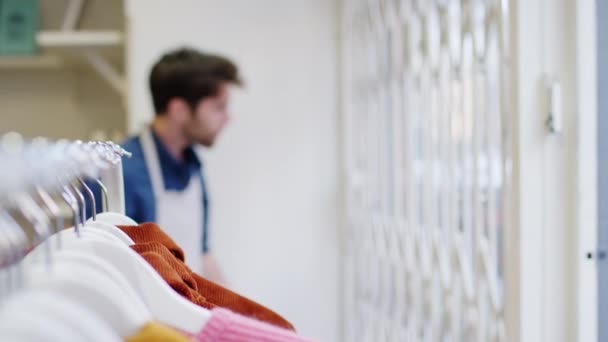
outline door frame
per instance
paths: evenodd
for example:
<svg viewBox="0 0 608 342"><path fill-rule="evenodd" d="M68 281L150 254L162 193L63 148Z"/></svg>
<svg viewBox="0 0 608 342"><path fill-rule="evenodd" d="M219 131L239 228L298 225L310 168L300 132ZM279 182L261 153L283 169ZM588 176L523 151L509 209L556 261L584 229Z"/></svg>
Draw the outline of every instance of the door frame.
<svg viewBox="0 0 608 342"><path fill-rule="evenodd" d="M598 341L598 277L596 260L598 247L598 218L597 201L603 197L608 201L608 183L605 190L598 194L598 142L602 142L598 133L598 96L596 35L607 27L596 27L596 4L604 0L513 0L511 4L512 86L513 126L513 231L507 235L505 260L509 260L506 284L507 307L506 312L509 341ZM547 131L546 120L549 111L546 80L556 78L562 87L563 131L557 134ZM608 151L608 136L604 145Z"/></svg>
<svg viewBox="0 0 608 342"><path fill-rule="evenodd" d="M601 140L607 140L598 135L598 111L597 44L596 36L600 31L596 21L596 5L604 0L578 0L577 5L576 45L577 49L577 83L578 139L577 152L578 156L577 167L577 214L578 239L576 256L577 264L577 284L576 288L577 308L577 341L600 341L598 320L598 270L596 262L597 258L599 223L602 219L599 215L598 204L601 200L602 193L598 191L598 162L599 144ZM608 191L602 191L605 199L608 195Z"/></svg>

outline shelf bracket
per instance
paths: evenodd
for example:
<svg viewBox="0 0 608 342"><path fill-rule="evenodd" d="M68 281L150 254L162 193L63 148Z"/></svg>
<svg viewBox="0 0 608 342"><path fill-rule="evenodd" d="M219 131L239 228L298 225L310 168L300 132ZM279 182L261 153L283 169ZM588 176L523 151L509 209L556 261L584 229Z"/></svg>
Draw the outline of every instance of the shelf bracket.
<svg viewBox="0 0 608 342"><path fill-rule="evenodd" d="M81 18L82 12L85 2L85 0L70 0L68 4L64 18L62 29L65 31L72 31L76 30Z"/></svg>
<svg viewBox="0 0 608 342"><path fill-rule="evenodd" d="M83 50L83 55L86 60L97 73L115 90L121 95L124 96L125 92L125 81L124 79L115 67L99 54L89 49Z"/></svg>

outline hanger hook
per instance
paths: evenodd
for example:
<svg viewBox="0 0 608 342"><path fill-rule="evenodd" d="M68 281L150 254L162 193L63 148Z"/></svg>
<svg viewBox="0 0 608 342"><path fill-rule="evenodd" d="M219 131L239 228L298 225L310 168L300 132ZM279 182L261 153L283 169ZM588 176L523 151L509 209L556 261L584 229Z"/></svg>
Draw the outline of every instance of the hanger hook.
<svg viewBox="0 0 608 342"><path fill-rule="evenodd" d="M108 141L107 144L109 144L109 145L115 153L122 157L132 158L132 153L126 150L118 144L115 143L111 141Z"/></svg>
<svg viewBox="0 0 608 342"><path fill-rule="evenodd" d="M2 222L2 228L0 228L3 232L5 237L11 248L9 255L10 259L8 261L11 265L19 261L24 255L27 248L28 239L25 233L15 219L6 211L3 208L0 212L0 222Z"/></svg>
<svg viewBox="0 0 608 342"><path fill-rule="evenodd" d="M17 207L24 217L32 226L34 237L38 240L32 240L31 244L36 244L52 234L48 220L44 211L29 194L23 194L17 195L16 200Z"/></svg>
<svg viewBox="0 0 608 342"><path fill-rule="evenodd" d="M102 212L107 212L108 210L108 192L107 188L100 179L96 179L97 184L99 185L102 192Z"/></svg>
<svg viewBox="0 0 608 342"><path fill-rule="evenodd" d="M42 207L39 206L34 197L27 193L24 193L16 196L16 201L17 207L26 220L31 224L33 235L30 242L30 247L34 247L52 235L51 225L49 218ZM46 261L49 266L52 258L52 252L48 243L45 246Z"/></svg>
<svg viewBox="0 0 608 342"><path fill-rule="evenodd" d="M63 199L70 208L72 212L74 228L77 236L80 237L80 229L79 214L79 210L76 197L74 195L71 191L68 185L64 185L63 190L61 194Z"/></svg>
<svg viewBox="0 0 608 342"><path fill-rule="evenodd" d="M37 185L36 190L42 202L46 207L51 217L55 219L54 232L56 234L64 228L64 220L59 207L55 202L49 193L41 187ZM60 235L56 235L57 237L57 248L60 249L61 247Z"/></svg>
<svg viewBox="0 0 608 342"><path fill-rule="evenodd" d="M83 226L84 228L84 223L86 219L86 203L85 198L83 194L80 190L75 184L71 183L70 186L74 195L77 200L80 216L81 229Z"/></svg>
<svg viewBox="0 0 608 342"><path fill-rule="evenodd" d="M23 275L21 269L17 266L20 260L24 257L28 244L28 239L22 228L17 222L6 210L2 209L0 212L0 222L2 222L2 226L0 229L4 234L5 240L9 245L8 258L6 268L7 275L6 284L6 294L9 295L13 288L18 288L22 283ZM15 273L15 278L11 275ZM14 285L15 281L18 285Z"/></svg>
<svg viewBox="0 0 608 342"><path fill-rule="evenodd" d="M86 193L89 198L91 207L92 219L94 221L96 221L96 213L97 215L96 202L95 195L91 189L82 178L79 177L78 180L79 182L83 187ZM86 213L85 211L85 216L83 216L83 220L86 219ZM85 208L86 210L86 206L85 204Z"/></svg>

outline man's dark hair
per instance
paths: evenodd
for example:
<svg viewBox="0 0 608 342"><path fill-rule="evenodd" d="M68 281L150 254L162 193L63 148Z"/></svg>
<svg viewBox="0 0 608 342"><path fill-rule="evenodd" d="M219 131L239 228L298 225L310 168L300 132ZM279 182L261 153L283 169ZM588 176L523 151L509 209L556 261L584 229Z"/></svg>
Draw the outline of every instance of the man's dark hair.
<svg viewBox="0 0 608 342"><path fill-rule="evenodd" d="M241 81L238 74L238 67L229 60L221 56L203 53L190 48L181 48L170 52L162 56L152 69L149 78L149 84L155 110L157 114L166 112L169 101L173 98L183 98L193 109L200 100L207 97L216 95L220 85L224 82L240 85Z"/></svg>

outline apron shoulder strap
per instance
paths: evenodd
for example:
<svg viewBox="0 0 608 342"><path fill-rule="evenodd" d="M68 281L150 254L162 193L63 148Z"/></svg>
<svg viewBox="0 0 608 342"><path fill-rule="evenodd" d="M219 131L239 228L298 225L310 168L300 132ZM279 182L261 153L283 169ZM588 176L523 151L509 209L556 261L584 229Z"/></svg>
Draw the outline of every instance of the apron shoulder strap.
<svg viewBox="0 0 608 342"><path fill-rule="evenodd" d="M148 126L140 135L140 141L145 162L148 173L149 174L153 190L155 197L158 197L165 189L160 162L159 163L158 152L152 134L152 130Z"/></svg>

